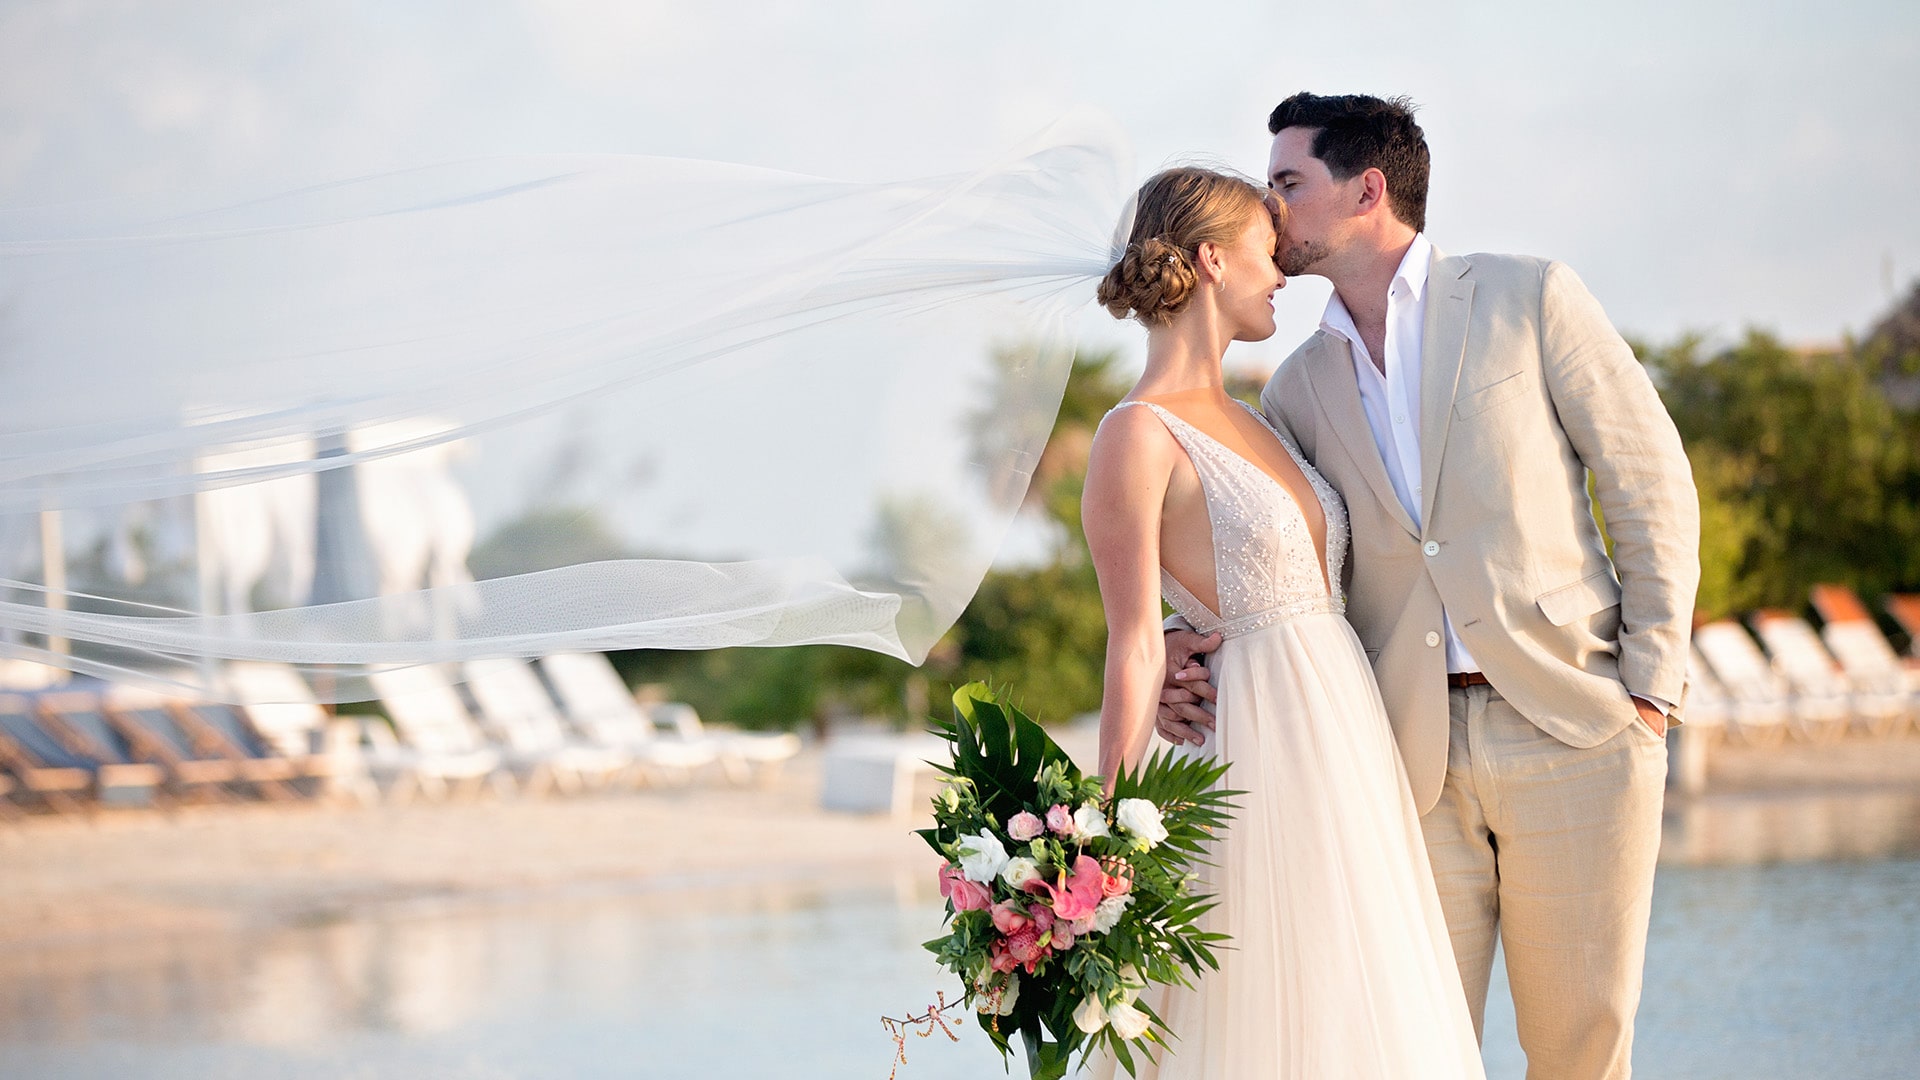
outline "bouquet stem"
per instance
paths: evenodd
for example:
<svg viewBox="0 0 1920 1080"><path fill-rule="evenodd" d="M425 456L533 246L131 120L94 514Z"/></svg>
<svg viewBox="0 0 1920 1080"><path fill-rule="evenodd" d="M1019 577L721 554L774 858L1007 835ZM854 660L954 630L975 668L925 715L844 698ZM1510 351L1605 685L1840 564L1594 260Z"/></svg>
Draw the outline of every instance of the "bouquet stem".
<svg viewBox="0 0 1920 1080"><path fill-rule="evenodd" d="M1061 1043L1048 1041L1038 1032L1022 1031L1023 1039L1029 1065L1029 1080L1064 1080L1071 1051Z"/></svg>

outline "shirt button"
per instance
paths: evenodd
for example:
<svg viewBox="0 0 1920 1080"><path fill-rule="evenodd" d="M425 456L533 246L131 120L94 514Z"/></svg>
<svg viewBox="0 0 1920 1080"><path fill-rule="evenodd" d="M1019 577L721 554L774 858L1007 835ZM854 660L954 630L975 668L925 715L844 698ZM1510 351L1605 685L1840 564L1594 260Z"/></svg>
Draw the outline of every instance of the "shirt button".
<svg viewBox="0 0 1920 1080"><path fill-rule="evenodd" d="M1404 415L1396 415L1393 421L1397 424L1402 424L1406 423Z"/></svg>
<svg viewBox="0 0 1920 1080"><path fill-rule="evenodd" d="M1439 553L1440 547L1436 541L1429 540L1423 546L1423 551L1426 556L1433 557Z"/></svg>
<svg viewBox="0 0 1920 1080"><path fill-rule="evenodd" d="M1430 647L1437 647L1441 641L1441 637L1438 632L1430 631L1425 638L1425 643Z"/></svg>

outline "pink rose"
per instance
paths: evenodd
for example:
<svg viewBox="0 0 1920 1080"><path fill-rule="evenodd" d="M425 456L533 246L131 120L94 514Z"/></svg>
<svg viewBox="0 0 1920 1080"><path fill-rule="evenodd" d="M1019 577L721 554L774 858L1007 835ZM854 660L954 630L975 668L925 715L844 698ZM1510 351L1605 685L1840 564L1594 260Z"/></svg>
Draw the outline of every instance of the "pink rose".
<svg viewBox="0 0 1920 1080"><path fill-rule="evenodd" d="M988 887L965 878L958 869L943 861L939 869L940 890L942 896L950 901L956 912L986 909L992 901Z"/></svg>
<svg viewBox="0 0 1920 1080"><path fill-rule="evenodd" d="M1018 842L1027 842L1041 835L1046 826L1042 819L1032 813L1023 811L1010 818L1007 825L1009 837Z"/></svg>
<svg viewBox="0 0 1920 1080"><path fill-rule="evenodd" d="M1074 824L1072 811L1063 805L1056 804L1047 811L1046 818L1046 825L1056 835L1066 837L1074 835Z"/></svg>
<svg viewBox="0 0 1920 1080"><path fill-rule="evenodd" d="M992 920L996 928L1001 934L1010 936L1033 925L1033 921L1009 900L992 905L991 912Z"/></svg>
<svg viewBox="0 0 1920 1080"><path fill-rule="evenodd" d="M1072 929L1072 924L1063 922L1055 924L1052 930L1051 947L1054 952L1069 952L1074 946L1076 936Z"/></svg>
<svg viewBox="0 0 1920 1080"><path fill-rule="evenodd" d="M1075 860L1070 872L1062 872L1063 882L1059 884L1047 883L1046 888L1051 898L1054 915L1068 921L1090 917L1102 898L1103 887L1106 876L1092 856L1081 855Z"/></svg>
<svg viewBox="0 0 1920 1080"><path fill-rule="evenodd" d="M1078 937L1093 932L1095 919L1091 916L1076 919L1069 922L1057 923L1056 926L1064 925L1068 930L1071 936Z"/></svg>
<svg viewBox="0 0 1920 1080"><path fill-rule="evenodd" d="M1104 898L1109 898L1129 893L1131 888L1131 878L1123 876L1107 874L1103 876L1101 892Z"/></svg>

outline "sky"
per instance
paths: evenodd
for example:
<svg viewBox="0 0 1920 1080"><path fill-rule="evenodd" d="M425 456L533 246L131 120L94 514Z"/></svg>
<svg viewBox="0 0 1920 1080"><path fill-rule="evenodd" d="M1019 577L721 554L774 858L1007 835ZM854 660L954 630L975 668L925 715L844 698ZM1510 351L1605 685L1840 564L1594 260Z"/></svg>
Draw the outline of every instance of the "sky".
<svg viewBox="0 0 1920 1080"><path fill-rule="evenodd" d="M1076 106L1104 109L1130 134L1141 175L1168 161L1201 159L1261 171L1270 107L1293 90L1409 94L1419 105L1434 157L1429 235L1446 251L1515 251L1561 259L1577 269L1625 333L1660 340L1691 330L1725 338L1753 325L1805 343L1861 331L1920 270L1920 6L1896 3L1608 3L1336 4L1083 2L874 3L822 0L696 5L643 0L318 0L293 6L206 0L187 5L128 0L0 2L0 208L171 190L259 192L436 161L518 152L627 152L712 158L860 180L926 175L978 166ZM1245 364L1274 363L1316 324L1327 287L1303 278L1283 293L1276 341L1245 352Z"/></svg>
<svg viewBox="0 0 1920 1080"><path fill-rule="evenodd" d="M1752 326L1805 345L1831 343L1868 326L1920 273L1920 4L1619 1L1605 4L1496 1L1447 5L1345 0L1339 4L821 0L696 5L658 0L0 0L0 209L190 193L202 201L246 198L367 174L488 155L627 153L713 159L863 181L972 171L1077 109L1106 112L1132 143L1135 173L1196 161L1262 172L1269 138L1264 118L1281 97L1299 90L1409 95L1419 106L1434 160L1428 235L1442 249L1550 256L1569 263L1627 335L1658 342L1694 333L1730 341ZM1236 346L1228 363L1271 370L1318 322L1329 288L1316 277L1293 280L1278 299L1279 332L1268 343ZM1088 304L1080 339L1138 357L1144 335ZM527 497L478 491L484 531ZM501 493L537 486L542 468L488 481Z"/></svg>

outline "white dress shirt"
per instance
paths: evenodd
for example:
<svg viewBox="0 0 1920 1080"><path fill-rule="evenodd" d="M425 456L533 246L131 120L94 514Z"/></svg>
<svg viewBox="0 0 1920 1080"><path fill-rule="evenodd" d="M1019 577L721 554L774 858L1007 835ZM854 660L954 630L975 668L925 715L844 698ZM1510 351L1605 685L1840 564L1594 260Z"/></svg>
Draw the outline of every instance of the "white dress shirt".
<svg viewBox="0 0 1920 1080"><path fill-rule="evenodd" d="M1376 366L1350 312L1336 291L1329 299L1320 327L1348 341L1365 416L1396 496L1418 528L1423 524L1423 509L1420 398L1426 296L1432 245L1423 234L1417 234L1397 269L1389 288L1385 335L1384 373ZM1451 620L1443 611L1448 672L1475 672L1481 670L1461 640Z"/></svg>

